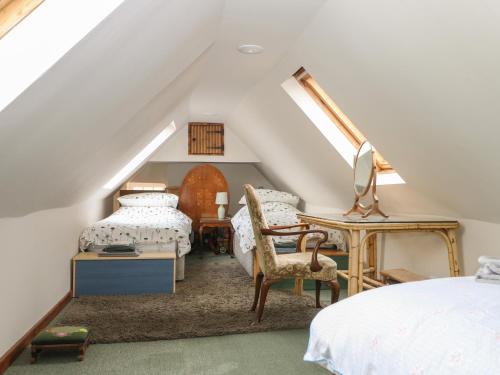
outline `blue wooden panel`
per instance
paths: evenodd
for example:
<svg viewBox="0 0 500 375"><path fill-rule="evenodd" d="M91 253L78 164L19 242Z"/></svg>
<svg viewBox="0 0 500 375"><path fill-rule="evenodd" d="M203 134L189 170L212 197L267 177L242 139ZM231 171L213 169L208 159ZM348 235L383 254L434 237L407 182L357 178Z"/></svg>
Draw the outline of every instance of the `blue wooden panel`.
<svg viewBox="0 0 500 375"><path fill-rule="evenodd" d="M156 293L173 293L174 259L140 260L136 260L107 260L77 261L76 266L75 285L76 289L75 296L90 295L116 295L133 294Z"/></svg>

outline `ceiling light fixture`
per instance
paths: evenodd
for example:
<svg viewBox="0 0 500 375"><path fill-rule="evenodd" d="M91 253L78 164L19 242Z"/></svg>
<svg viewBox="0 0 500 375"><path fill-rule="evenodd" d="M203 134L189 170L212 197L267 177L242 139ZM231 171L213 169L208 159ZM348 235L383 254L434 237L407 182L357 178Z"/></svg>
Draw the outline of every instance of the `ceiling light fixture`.
<svg viewBox="0 0 500 375"><path fill-rule="evenodd" d="M259 45L253 44L243 44L238 47L238 51L243 54L258 54L262 52L263 51L263 47Z"/></svg>

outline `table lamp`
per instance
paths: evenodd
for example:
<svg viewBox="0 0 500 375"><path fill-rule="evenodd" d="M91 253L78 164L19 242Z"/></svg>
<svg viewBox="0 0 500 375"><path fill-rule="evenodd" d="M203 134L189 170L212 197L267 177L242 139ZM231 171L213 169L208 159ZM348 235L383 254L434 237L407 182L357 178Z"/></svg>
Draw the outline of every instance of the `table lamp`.
<svg viewBox="0 0 500 375"><path fill-rule="evenodd" d="M217 192L216 194L216 198L215 203L219 205L218 212L218 219L222 220L223 219L225 218L225 209L224 205L228 204L228 193L226 192Z"/></svg>

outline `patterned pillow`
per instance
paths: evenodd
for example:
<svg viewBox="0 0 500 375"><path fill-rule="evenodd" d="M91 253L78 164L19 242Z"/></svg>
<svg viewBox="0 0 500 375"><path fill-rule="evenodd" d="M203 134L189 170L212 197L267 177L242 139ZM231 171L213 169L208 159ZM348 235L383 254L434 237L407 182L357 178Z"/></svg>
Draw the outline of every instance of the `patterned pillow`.
<svg viewBox="0 0 500 375"><path fill-rule="evenodd" d="M268 189L254 189L261 203L272 202L280 202L289 204L295 207L297 207L300 198L291 194L291 193ZM246 205L246 200L244 195L240 200L239 203L240 204Z"/></svg>
<svg viewBox="0 0 500 375"><path fill-rule="evenodd" d="M178 203L178 196L173 194L163 193L140 193L136 194L132 194L123 196L118 198L118 200L123 207L171 207L176 208Z"/></svg>

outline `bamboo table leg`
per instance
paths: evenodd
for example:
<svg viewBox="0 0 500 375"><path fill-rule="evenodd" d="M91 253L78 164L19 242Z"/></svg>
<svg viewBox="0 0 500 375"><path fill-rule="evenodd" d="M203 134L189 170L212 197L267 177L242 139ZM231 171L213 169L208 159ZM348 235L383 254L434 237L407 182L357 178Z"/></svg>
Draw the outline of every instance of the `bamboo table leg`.
<svg viewBox="0 0 500 375"><path fill-rule="evenodd" d="M350 234L351 239L350 243L349 256L349 269L348 292L348 296L351 296L359 292L358 284L359 274L359 267L358 262L359 262L360 230L352 230Z"/></svg>
<svg viewBox="0 0 500 375"><path fill-rule="evenodd" d="M377 267L378 262L377 259L377 234L374 234L369 237L367 247L368 245L368 267L374 269L374 271L369 273L369 276L373 278L377 278L378 274ZM367 232L368 236L369 232Z"/></svg>
<svg viewBox="0 0 500 375"><path fill-rule="evenodd" d="M365 253L368 247L367 240L370 238L366 239L367 233L365 233L365 236L361 239L360 237L360 240L358 249L358 280L357 278L358 284L358 293L363 291L364 290L363 285L364 268Z"/></svg>
<svg viewBox="0 0 500 375"><path fill-rule="evenodd" d="M449 240L448 250L449 258L450 276L459 276L460 273L458 261L458 255L456 239L455 233L455 229L448 229L446 232L447 236Z"/></svg>

